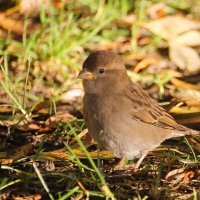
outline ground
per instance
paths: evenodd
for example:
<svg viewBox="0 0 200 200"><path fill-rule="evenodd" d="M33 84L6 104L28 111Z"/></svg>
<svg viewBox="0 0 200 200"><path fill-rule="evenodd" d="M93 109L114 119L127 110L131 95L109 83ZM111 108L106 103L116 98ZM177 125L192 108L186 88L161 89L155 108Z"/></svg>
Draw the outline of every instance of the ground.
<svg viewBox="0 0 200 200"><path fill-rule="evenodd" d="M114 169L113 165L117 160L111 152L99 150L95 144L90 143L87 139L87 130L84 123L82 112L82 104L83 90L81 81L76 78L83 62L89 53L95 50L111 50L119 54L124 59L130 78L138 84L175 118L177 122L194 129L200 130L200 105L199 101L200 79L200 48L199 15L200 5L198 0L190 1L179 0L175 1L131 1L127 0L113 1L85 1L47 0L35 1L31 0L21 1L0 1L0 91L0 199L136 199L181 199L200 199L200 181L200 136L189 136L166 141L147 156L138 171L133 174L128 167L118 170ZM128 165L138 160L126 161Z"/></svg>

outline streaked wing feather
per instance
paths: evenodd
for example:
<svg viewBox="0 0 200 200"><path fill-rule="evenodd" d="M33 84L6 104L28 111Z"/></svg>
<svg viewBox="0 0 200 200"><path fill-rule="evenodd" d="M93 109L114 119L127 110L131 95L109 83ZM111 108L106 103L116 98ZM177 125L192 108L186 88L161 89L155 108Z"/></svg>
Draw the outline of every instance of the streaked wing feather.
<svg viewBox="0 0 200 200"><path fill-rule="evenodd" d="M151 124L155 126L161 127L167 129L184 131L186 128L180 125L174 120L172 116L167 113L164 108L160 107L156 101L152 99L152 98L136 85L132 82L131 89L131 93L126 96L131 99L132 105L131 115L134 119L138 120Z"/></svg>

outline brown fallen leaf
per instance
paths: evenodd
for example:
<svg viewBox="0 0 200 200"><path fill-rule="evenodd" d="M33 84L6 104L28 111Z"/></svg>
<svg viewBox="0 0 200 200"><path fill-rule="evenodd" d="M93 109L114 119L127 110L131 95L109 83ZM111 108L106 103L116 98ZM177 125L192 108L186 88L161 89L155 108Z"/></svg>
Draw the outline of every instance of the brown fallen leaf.
<svg viewBox="0 0 200 200"><path fill-rule="evenodd" d="M42 196L40 194L36 194L34 195L29 195L27 196L23 195L23 197L14 197L14 200L38 200L42 199Z"/></svg>
<svg viewBox="0 0 200 200"><path fill-rule="evenodd" d="M10 150L7 154L7 158L4 158L0 159L0 163L3 164L9 164L14 163L12 162L21 158L25 157L31 152L32 148L32 144L28 143L28 144L23 145L19 147L17 147L14 149Z"/></svg>
<svg viewBox="0 0 200 200"><path fill-rule="evenodd" d="M154 33L158 35L167 41L169 46L169 55L172 62L181 69L186 69L190 72L195 72L200 70L200 57L197 51L190 47L193 46L199 46L200 42L200 32L198 31L200 28L200 23L197 21L193 21L183 17L177 16L168 16L157 20L155 20L145 25L144 26L148 29Z"/></svg>
<svg viewBox="0 0 200 200"><path fill-rule="evenodd" d="M149 44L151 41L151 39L147 37L146 38L142 38L138 40L138 45L144 46Z"/></svg>
<svg viewBox="0 0 200 200"><path fill-rule="evenodd" d="M198 53L193 48L176 43L173 40L170 44L169 53L170 58L172 62L173 62L181 69L186 69L191 72L195 72L200 70L200 57Z"/></svg>
<svg viewBox="0 0 200 200"><path fill-rule="evenodd" d="M181 96L178 92L178 96L174 96L176 97L171 101L171 105L168 108L168 112L170 112L176 120L179 123L188 126L196 127L198 129L200 122L200 104L198 95L196 96L194 96L194 94L186 92L189 90L184 90L181 92ZM199 91L195 91L196 93Z"/></svg>
<svg viewBox="0 0 200 200"><path fill-rule="evenodd" d="M81 100L84 94L83 89L79 88L73 88L69 90L62 95L62 100L63 100L67 102L72 102L76 100L78 99L76 98L81 98Z"/></svg>
<svg viewBox="0 0 200 200"><path fill-rule="evenodd" d="M50 104L50 102L40 102L39 105L38 103L34 109L33 113L45 114L49 114Z"/></svg>
<svg viewBox="0 0 200 200"><path fill-rule="evenodd" d="M7 165L9 165L13 163L13 159L6 158L4 159L0 159L0 164Z"/></svg>
<svg viewBox="0 0 200 200"><path fill-rule="evenodd" d="M175 119L178 123L200 131L199 127L200 121L200 109L197 109L199 110L192 108L194 109L190 109L187 107L173 107L170 111L170 113Z"/></svg>
<svg viewBox="0 0 200 200"><path fill-rule="evenodd" d="M12 114L13 110L13 108L9 107L0 107L0 114Z"/></svg>
<svg viewBox="0 0 200 200"><path fill-rule="evenodd" d="M150 57L148 58L146 58L139 62L136 66L134 70L135 73L137 73L141 70L146 68L150 65L158 63L158 60L156 58Z"/></svg>
<svg viewBox="0 0 200 200"><path fill-rule="evenodd" d="M15 6L10 8L3 12L5 13L2 13L6 16L8 16L20 11L21 7L21 5L19 4Z"/></svg>
<svg viewBox="0 0 200 200"><path fill-rule="evenodd" d="M108 42L100 44L96 45L98 44L90 45L90 47L89 48L94 51L99 50L113 50L117 52L123 52L127 51L131 49L131 44L130 40L129 40L125 37L121 37L117 38L114 42Z"/></svg>
<svg viewBox="0 0 200 200"><path fill-rule="evenodd" d="M3 14L1 14L0 17L0 27L4 29L5 30L10 31L16 33L14 34L22 35L24 31L24 23L18 20L13 20L15 19L8 18Z"/></svg>
<svg viewBox="0 0 200 200"><path fill-rule="evenodd" d="M16 127L18 130L27 132L28 131L36 131L40 129L40 124L39 123L35 121L30 121L32 122L23 122Z"/></svg>
<svg viewBox="0 0 200 200"><path fill-rule="evenodd" d="M171 16L167 16L163 18L156 20L150 22L144 25L145 27L154 33L158 35L164 39L168 41L169 41L173 40L176 36L182 33L187 32L192 30L196 30L200 29L200 23L197 21L193 21L183 17L176 15L172 16L171 14Z"/></svg>
<svg viewBox="0 0 200 200"><path fill-rule="evenodd" d="M125 26L130 26L131 27L136 20L136 16L134 14L131 14L127 15L124 17L122 19L123 24L127 25Z"/></svg>
<svg viewBox="0 0 200 200"><path fill-rule="evenodd" d="M200 153L200 143L196 141L196 140L192 138L189 138L187 139L194 149L199 153Z"/></svg>
<svg viewBox="0 0 200 200"><path fill-rule="evenodd" d="M9 157L12 158L13 160L17 160L17 159L25 157L31 152L32 148L32 144L30 143L23 145L19 147L15 148L15 153Z"/></svg>
<svg viewBox="0 0 200 200"><path fill-rule="evenodd" d="M39 128L38 133L46 133L52 131L54 127L46 126L44 127L40 127L40 130Z"/></svg>
<svg viewBox="0 0 200 200"><path fill-rule="evenodd" d="M59 9L63 8L63 7L65 4L67 0L50 0L52 1L52 5L56 8Z"/></svg>
<svg viewBox="0 0 200 200"><path fill-rule="evenodd" d="M156 3L152 5L149 7L148 6L147 13L151 19L157 19L165 16L166 14L166 5L162 2L160 3Z"/></svg>
<svg viewBox="0 0 200 200"><path fill-rule="evenodd" d="M176 102L182 102L188 106L189 107L195 107L200 108L200 91L199 91L192 89L179 89L179 91L174 94L175 100L174 98L174 102L176 99Z"/></svg>
<svg viewBox="0 0 200 200"><path fill-rule="evenodd" d="M193 118L179 119L176 118L176 121L180 124L187 126L194 126L198 128L200 123L200 117L196 118L198 117L193 117Z"/></svg>
<svg viewBox="0 0 200 200"><path fill-rule="evenodd" d="M21 12L24 13L37 13L35 14L39 13L40 9L41 11L42 6L47 6L50 2L52 0L21 0Z"/></svg>
<svg viewBox="0 0 200 200"><path fill-rule="evenodd" d="M58 112L54 115L49 117L46 121L45 123L46 125L52 127L50 128L57 127L55 126L59 123L67 123L72 121L76 119L73 115L70 114L65 111L60 111Z"/></svg>
<svg viewBox="0 0 200 200"><path fill-rule="evenodd" d="M17 120L0 120L0 126L5 127L10 127L16 124L17 122Z"/></svg>
<svg viewBox="0 0 200 200"><path fill-rule="evenodd" d="M96 144L96 143L93 138L91 138L89 134L87 129L86 129L82 131L77 137L81 139L85 147L88 148L94 144ZM76 139L74 138L69 144L72 149L75 149L80 147L79 144L78 144ZM82 138L83 137L85 138Z"/></svg>
<svg viewBox="0 0 200 200"><path fill-rule="evenodd" d="M81 139L83 137L88 133L88 129L84 129L82 132L77 135L77 138ZM69 144L70 145L72 145L78 141L74 138Z"/></svg>
<svg viewBox="0 0 200 200"><path fill-rule="evenodd" d="M174 85L179 89L189 89L200 90L200 86L199 85L195 85L190 83L185 82L176 78L172 78L171 81L173 85Z"/></svg>
<svg viewBox="0 0 200 200"><path fill-rule="evenodd" d="M143 52L138 52L140 53L134 52L135 53L130 52L132 53L124 56L123 57L126 62L126 63L132 61L130 60L140 61L146 57L146 54Z"/></svg>
<svg viewBox="0 0 200 200"><path fill-rule="evenodd" d="M175 37L173 40L173 43L178 44L180 44L186 46L200 46L200 32L195 30L194 31L190 31L182 34L180 35L177 36L179 37Z"/></svg>
<svg viewBox="0 0 200 200"><path fill-rule="evenodd" d="M69 66L68 66L60 61L59 59L52 58L44 61L40 61L38 60L34 62L34 65L33 69L32 74L36 77L40 76L41 71L43 71L45 75L45 79L49 80L54 80L55 82L62 83L66 80L66 75L65 73L69 71ZM51 89L52 91L52 88ZM53 95L53 92L52 93Z"/></svg>
<svg viewBox="0 0 200 200"><path fill-rule="evenodd" d="M185 184L185 185L189 183L192 178L194 177L195 173L194 171L187 171L187 169L185 168L178 168L180 169L175 169L171 171L166 175L165 180L170 183L173 188L173 189L177 189L178 188L183 184Z"/></svg>

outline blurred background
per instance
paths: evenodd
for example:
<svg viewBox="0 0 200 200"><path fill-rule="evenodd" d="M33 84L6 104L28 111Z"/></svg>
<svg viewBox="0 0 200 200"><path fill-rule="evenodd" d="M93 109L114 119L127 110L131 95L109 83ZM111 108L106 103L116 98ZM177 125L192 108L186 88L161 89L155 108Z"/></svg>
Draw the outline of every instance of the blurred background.
<svg viewBox="0 0 200 200"><path fill-rule="evenodd" d="M84 60L92 51L101 50L111 50L119 54L124 59L130 78L141 86L155 99L171 113L179 123L200 130L200 13L200 0L194 0L95 0L0 0L0 153L0 163L4 166L0 170L0 193L2 199L34 195L35 199L45 199L47 192L50 199L72 199L101 198L110 197L112 192L118 198L126 199L134 197L138 199L160 199L174 199L172 189L165 190L162 186L162 175L150 175L151 181L147 180L149 174L140 176L147 185L141 188L138 181L133 183L132 189L120 179L120 181L107 178L106 181L84 165L88 162L83 163L78 159L86 157L77 150L75 154L62 143L74 144L75 142L72 130L78 133L85 129L82 113L82 101L83 91L81 81L76 78ZM40 166L50 188L52 196L43 187L39 193L38 188L41 184L34 171L31 160L34 156L38 156ZM182 141L180 151L186 148L186 153L180 154L172 153L168 156L171 160L189 159L192 163L198 161L199 156L188 150L188 143ZM53 151L65 147L69 149L63 160L63 155ZM195 195L198 187L193 191L194 184L187 187L187 194ZM106 186L107 181L113 192L103 190L101 185ZM194 146L196 152L200 152L198 139ZM101 159L113 158L112 155L102 154ZM191 177L187 174L187 180L184 184L189 183ZM179 190L179 197L183 197L183 191ZM178 188L183 182L179 182L174 188ZM25 187L25 192L20 192L21 187ZM46 164L46 160L50 160L53 164ZM50 154L40 154L44 150ZM56 178L52 173L60 173ZM196 184L200 180L197 175ZM77 168L83 171L77 172ZM70 182L66 185L66 179ZM55 188L55 182L59 184ZM162 154L165 158L167 154Z"/></svg>

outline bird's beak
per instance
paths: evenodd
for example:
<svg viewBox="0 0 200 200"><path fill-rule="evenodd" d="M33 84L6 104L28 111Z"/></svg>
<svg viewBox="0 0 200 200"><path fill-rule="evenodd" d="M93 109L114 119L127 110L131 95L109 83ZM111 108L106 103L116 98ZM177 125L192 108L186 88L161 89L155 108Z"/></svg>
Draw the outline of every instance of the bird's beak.
<svg viewBox="0 0 200 200"><path fill-rule="evenodd" d="M85 80L93 80L94 78L94 74L93 73L86 70L87 69L82 69L84 70L80 71L80 73L79 73L77 78L79 78Z"/></svg>

